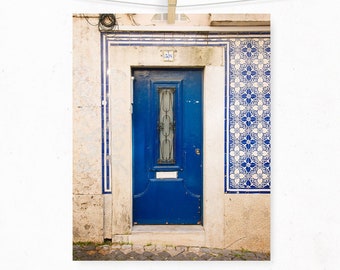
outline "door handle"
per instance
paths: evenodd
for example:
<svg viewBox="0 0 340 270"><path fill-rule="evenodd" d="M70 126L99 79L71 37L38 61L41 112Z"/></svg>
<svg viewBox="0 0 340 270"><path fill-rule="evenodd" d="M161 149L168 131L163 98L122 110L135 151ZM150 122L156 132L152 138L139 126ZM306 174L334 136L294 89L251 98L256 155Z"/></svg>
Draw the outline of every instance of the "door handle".
<svg viewBox="0 0 340 270"><path fill-rule="evenodd" d="M196 155L200 155L200 150L201 149L197 148L195 150Z"/></svg>

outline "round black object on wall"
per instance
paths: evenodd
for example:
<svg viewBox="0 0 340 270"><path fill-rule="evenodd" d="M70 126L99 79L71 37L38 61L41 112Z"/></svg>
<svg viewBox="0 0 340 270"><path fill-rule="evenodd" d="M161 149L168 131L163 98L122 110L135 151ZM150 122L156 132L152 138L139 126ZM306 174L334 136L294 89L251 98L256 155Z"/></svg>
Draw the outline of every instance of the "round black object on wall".
<svg viewBox="0 0 340 270"><path fill-rule="evenodd" d="M115 27L117 23L116 18L114 14L100 14L99 19L99 23L98 25L100 30L113 30Z"/></svg>

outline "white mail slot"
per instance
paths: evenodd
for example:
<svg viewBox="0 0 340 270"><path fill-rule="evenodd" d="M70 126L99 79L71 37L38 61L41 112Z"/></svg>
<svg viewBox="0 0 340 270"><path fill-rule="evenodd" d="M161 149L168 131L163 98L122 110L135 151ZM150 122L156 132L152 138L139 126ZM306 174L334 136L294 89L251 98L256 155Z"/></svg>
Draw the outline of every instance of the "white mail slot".
<svg viewBox="0 0 340 270"><path fill-rule="evenodd" d="M177 178L178 176L178 172L176 171L171 171L169 172L156 172L156 178L159 179L166 179Z"/></svg>

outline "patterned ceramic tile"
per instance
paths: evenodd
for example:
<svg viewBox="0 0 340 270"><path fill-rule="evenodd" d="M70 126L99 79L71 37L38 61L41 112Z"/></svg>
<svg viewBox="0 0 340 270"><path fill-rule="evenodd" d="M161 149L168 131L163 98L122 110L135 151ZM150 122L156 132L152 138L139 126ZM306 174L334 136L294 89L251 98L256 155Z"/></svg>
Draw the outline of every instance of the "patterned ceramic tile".
<svg viewBox="0 0 340 270"><path fill-rule="evenodd" d="M228 103L226 107L229 121L226 132L229 139L226 153L228 162L226 169L226 192L265 192L270 190L270 43L269 39L256 39L235 39L230 42L230 78L229 97L227 96Z"/></svg>

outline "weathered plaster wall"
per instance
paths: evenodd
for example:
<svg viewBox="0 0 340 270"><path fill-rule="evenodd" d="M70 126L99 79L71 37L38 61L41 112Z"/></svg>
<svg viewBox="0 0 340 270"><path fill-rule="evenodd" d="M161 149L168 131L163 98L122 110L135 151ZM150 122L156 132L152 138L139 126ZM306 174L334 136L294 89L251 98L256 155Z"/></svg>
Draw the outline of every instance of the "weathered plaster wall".
<svg viewBox="0 0 340 270"><path fill-rule="evenodd" d="M225 207L224 211L225 223L225 247L231 249L245 249L254 251L265 252L270 251L270 194L251 194L247 195L243 194L225 194Z"/></svg>
<svg viewBox="0 0 340 270"><path fill-rule="evenodd" d="M84 20L77 19L73 21L74 32L73 39L73 231L74 241L97 241L99 242L103 240L103 199L101 183L101 102L100 96L101 94L100 73L100 36L98 31L93 31L93 28Z"/></svg>
<svg viewBox="0 0 340 270"><path fill-rule="evenodd" d="M270 14L192 14L188 15L182 14L177 14L175 26L186 26L188 25L193 26L226 25L268 25L270 22ZM116 14L117 18L119 21L120 26L169 26L166 19L167 17L162 14Z"/></svg>

